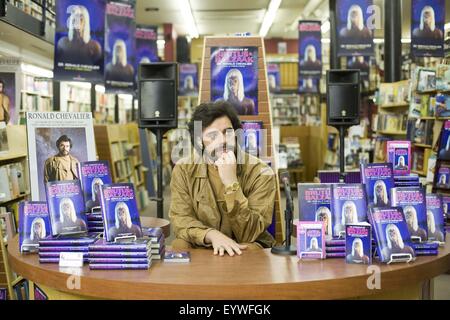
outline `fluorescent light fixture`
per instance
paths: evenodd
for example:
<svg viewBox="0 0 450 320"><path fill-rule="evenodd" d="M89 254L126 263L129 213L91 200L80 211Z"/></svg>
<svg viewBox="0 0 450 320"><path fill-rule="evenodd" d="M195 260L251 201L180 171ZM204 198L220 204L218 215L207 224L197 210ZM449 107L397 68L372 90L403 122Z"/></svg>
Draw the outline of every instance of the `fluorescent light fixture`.
<svg viewBox="0 0 450 320"><path fill-rule="evenodd" d="M384 39L380 38L374 38L373 41L375 44L379 44L384 43Z"/></svg>
<svg viewBox="0 0 450 320"><path fill-rule="evenodd" d="M189 0L182 0L181 3L181 10L185 18L185 22L187 25L188 31L191 38L195 38L199 37L198 29L197 28L192 11L191 5Z"/></svg>
<svg viewBox="0 0 450 320"><path fill-rule="evenodd" d="M411 43L411 39L403 38L401 39L401 43L402 43L406 44Z"/></svg>
<svg viewBox="0 0 450 320"><path fill-rule="evenodd" d="M321 27L321 32L323 33L327 33L330 29L330 20L329 22L328 20L324 22Z"/></svg>
<svg viewBox="0 0 450 320"><path fill-rule="evenodd" d="M268 8L266 12L260 29L259 34L261 37L265 37L270 29L272 25L278 10L282 1L283 0L271 0L271 1Z"/></svg>
<svg viewBox="0 0 450 320"><path fill-rule="evenodd" d="M49 78L53 78L53 71L39 67L29 64L23 63L21 64L21 68L24 73L28 73L35 76Z"/></svg>

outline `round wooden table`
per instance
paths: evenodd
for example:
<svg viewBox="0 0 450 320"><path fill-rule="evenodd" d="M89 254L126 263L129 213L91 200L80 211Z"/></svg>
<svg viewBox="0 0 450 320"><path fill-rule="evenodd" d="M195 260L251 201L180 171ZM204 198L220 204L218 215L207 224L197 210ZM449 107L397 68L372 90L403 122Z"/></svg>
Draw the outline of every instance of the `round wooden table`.
<svg viewBox="0 0 450 320"><path fill-rule="evenodd" d="M37 255L22 255L19 251L17 236L8 246L10 264L14 272L35 283L47 291L51 290L60 294L51 294L55 298L157 299L314 299L369 298L422 298L423 287L433 278L450 270L450 238L444 247L439 248L439 256L421 257L411 263L387 265L376 264L369 266L346 264L343 259L330 259L318 261L301 261L295 256L286 257L273 255L269 249L244 252L241 256L214 256L211 250L197 249L191 251L191 262L183 264L172 264L161 261L154 261L150 269L145 271L105 271L89 270L88 265L73 271L61 269L55 264L39 264Z"/></svg>
<svg viewBox="0 0 450 320"><path fill-rule="evenodd" d="M151 227L156 228L158 227L162 229L165 238L169 238L170 234L170 221L165 219L150 217L141 216L140 218L142 226L147 228Z"/></svg>

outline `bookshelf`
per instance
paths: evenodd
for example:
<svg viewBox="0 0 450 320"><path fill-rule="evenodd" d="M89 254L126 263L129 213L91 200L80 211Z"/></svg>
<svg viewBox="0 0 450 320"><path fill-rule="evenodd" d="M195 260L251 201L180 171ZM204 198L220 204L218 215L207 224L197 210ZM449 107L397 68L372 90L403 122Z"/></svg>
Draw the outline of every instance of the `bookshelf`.
<svg viewBox="0 0 450 320"><path fill-rule="evenodd" d="M82 82L61 82L60 89L60 110L64 112L91 112L91 84Z"/></svg>
<svg viewBox="0 0 450 320"><path fill-rule="evenodd" d="M187 128L187 125L191 118L193 110L198 104L198 97L196 96L178 96L178 128Z"/></svg>
<svg viewBox="0 0 450 320"><path fill-rule="evenodd" d="M94 119L96 124L114 124L115 100L115 96L112 94L106 94L104 85L95 85L95 95L96 93L95 102L95 106Z"/></svg>
<svg viewBox="0 0 450 320"><path fill-rule="evenodd" d="M26 73L22 71L21 96L21 100L19 112L19 118L24 119L25 117L25 112L30 111L53 111L53 83L52 79L48 78L42 78L32 74Z"/></svg>

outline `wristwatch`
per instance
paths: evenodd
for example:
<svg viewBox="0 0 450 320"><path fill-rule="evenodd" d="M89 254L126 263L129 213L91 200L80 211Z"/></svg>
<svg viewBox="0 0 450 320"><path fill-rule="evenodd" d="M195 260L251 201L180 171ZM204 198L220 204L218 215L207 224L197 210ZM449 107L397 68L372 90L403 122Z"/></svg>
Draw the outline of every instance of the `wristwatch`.
<svg viewBox="0 0 450 320"><path fill-rule="evenodd" d="M226 186L225 187L225 194L226 194L230 193L235 192L239 189L240 185L239 182L235 182Z"/></svg>

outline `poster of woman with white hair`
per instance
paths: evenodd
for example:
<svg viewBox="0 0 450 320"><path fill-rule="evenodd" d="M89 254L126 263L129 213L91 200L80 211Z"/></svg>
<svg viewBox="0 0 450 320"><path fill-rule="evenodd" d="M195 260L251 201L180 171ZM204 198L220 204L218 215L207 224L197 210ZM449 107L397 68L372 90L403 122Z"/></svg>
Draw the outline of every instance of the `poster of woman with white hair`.
<svg viewBox="0 0 450 320"><path fill-rule="evenodd" d="M446 234L445 227L445 223L443 203L443 197L438 194L426 194L427 219L428 237L428 241L433 241L443 243L441 242L445 242Z"/></svg>
<svg viewBox="0 0 450 320"><path fill-rule="evenodd" d="M299 77L320 77L322 72L322 61L321 28L321 21L299 21L299 27L298 25L299 33L298 49L299 57Z"/></svg>
<svg viewBox="0 0 450 320"><path fill-rule="evenodd" d="M198 95L198 71L197 64L192 64L184 63L179 65L179 84L178 89L179 91L179 95L186 96L193 96Z"/></svg>
<svg viewBox="0 0 450 320"><path fill-rule="evenodd" d="M136 30L135 13L135 2L122 3L108 2L107 6L105 38L105 87L107 92L116 93L129 93L134 91L135 85L135 34Z"/></svg>
<svg viewBox="0 0 450 320"><path fill-rule="evenodd" d="M87 225L85 220L78 218L77 214L73 200L67 197L60 200L59 205L59 220L54 224L55 232L60 235L62 234L81 233L87 231Z"/></svg>
<svg viewBox="0 0 450 320"><path fill-rule="evenodd" d="M267 66L268 83L269 91L275 93L280 92L280 69L278 64L274 63L268 63Z"/></svg>
<svg viewBox="0 0 450 320"><path fill-rule="evenodd" d="M237 48L227 47L211 47L211 101L226 101L232 104L239 115L258 115L258 47L241 47Z"/></svg>
<svg viewBox="0 0 450 320"><path fill-rule="evenodd" d="M55 79L68 81L73 80L83 80L81 81L95 80L99 81L103 79L103 48L105 28L104 19L106 0L58 0L56 3L56 19L55 46L54 75Z"/></svg>
<svg viewBox="0 0 450 320"><path fill-rule="evenodd" d="M79 172L79 175L84 195L84 199L86 203L86 213L88 214L100 211L100 187L105 184L109 184L112 183L112 179L108 161L88 161L80 163L78 168Z"/></svg>
<svg viewBox="0 0 450 320"><path fill-rule="evenodd" d="M40 202L24 201L19 203L19 243L21 252L36 250L39 245L39 241L51 235L51 230L48 209L46 202Z"/></svg>
<svg viewBox="0 0 450 320"><path fill-rule="evenodd" d="M373 55L374 51L373 38L373 27L368 22L374 20L371 17L374 13L368 8L373 5L373 0L336 0L336 11L338 14L337 30L338 40L338 56L350 56Z"/></svg>
<svg viewBox="0 0 450 320"><path fill-rule="evenodd" d="M450 188L449 187L450 180L449 182L450 174L450 168L448 165L444 164L439 164L439 167L437 171L436 180L436 186L439 188L446 189Z"/></svg>
<svg viewBox="0 0 450 320"><path fill-rule="evenodd" d="M444 35L445 13L445 0L417 0L412 1L411 12L412 21L411 22L411 46L413 56L423 56L442 57L444 53Z"/></svg>

